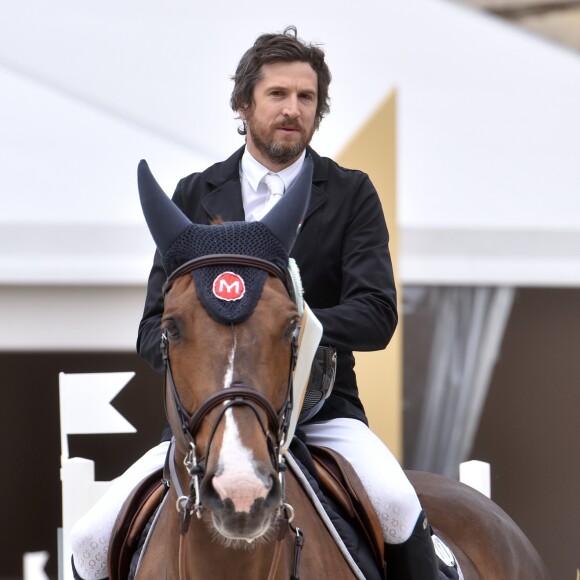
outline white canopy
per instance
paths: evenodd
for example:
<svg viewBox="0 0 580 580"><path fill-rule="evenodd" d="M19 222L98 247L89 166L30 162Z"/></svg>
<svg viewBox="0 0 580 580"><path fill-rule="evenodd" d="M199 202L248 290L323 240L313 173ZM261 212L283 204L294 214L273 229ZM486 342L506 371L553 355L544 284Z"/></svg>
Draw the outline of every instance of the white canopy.
<svg viewBox="0 0 580 580"><path fill-rule="evenodd" d="M0 199L0 284L144 284L152 250L138 206L135 175L138 160L145 157L169 194L179 178L225 157L243 143L229 101L232 74L241 55L259 33L297 24L300 37L323 43L333 75L331 113L314 139L314 147L323 155L335 156L393 87L399 92L398 220L402 236L401 275L403 282L470 284L580 285L580 141L580 56L461 5L431 0L348 2L344 0L296 1L288 8L252 0L242 8L232 2L197 3L184 0L161 3L151 1L5 0L0 21Z"/></svg>

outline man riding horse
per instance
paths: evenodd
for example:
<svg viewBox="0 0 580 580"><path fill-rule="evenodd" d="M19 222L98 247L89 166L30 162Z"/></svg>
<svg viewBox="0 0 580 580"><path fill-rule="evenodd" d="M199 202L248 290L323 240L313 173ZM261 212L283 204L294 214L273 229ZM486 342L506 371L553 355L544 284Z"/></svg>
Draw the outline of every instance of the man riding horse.
<svg viewBox="0 0 580 580"><path fill-rule="evenodd" d="M458 578L457 566L453 559L445 564L436 557L431 532L417 494L391 452L370 429L359 397L354 368L353 351L371 351L386 348L397 325L396 291L388 245L389 237L379 197L367 174L341 167L331 160L320 156L308 146L314 133L329 110L328 87L332 78L321 49L298 39L294 26L279 34L262 34L241 59L235 74L231 105L243 123L238 132L245 137L245 145L228 159L180 180L172 200L194 224L261 220L293 184L308 155L314 164L309 204L291 255L299 266L306 301L322 325L323 336L313 367L323 371L315 374L322 382L335 355L336 367L334 389L322 408L300 426L308 443L331 448L345 457L357 472L380 519L385 545L385 558L390 577L407 579ZM78 576L86 580L106 578L106 549L114 520L127 494L141 479L163 465L171 432L166 434L165 441L145 455L118 480L99 505L78 524L72 533L73 560ZM159 373L165 370L159 346L163 308L163 288L168 275L157 252L149 280L146 301L137 344L139 354ZM224 281L225 289L234 282Z"/></svg>

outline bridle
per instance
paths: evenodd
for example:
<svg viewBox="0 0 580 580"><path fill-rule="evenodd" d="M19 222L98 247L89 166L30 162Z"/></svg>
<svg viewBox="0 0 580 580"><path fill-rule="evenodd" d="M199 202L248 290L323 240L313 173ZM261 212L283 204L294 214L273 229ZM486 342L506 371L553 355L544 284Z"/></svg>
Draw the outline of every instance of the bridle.
<svg viewBox="0 0 580 580"><path fill-rule="evenodd" d="M252 410L267 441L270 458L281 485L281 499L278 524L278 540L270 574L274 575L280 555L281 544L289 527L296 533L293 577L298 578L300 554L305 539L301 531L291 525L294 509L285 502L284 473L286 469L286 463L280 450L286 439L293 405L292 396L292 378L297 358L297 333L293 336L291 346L291 362L286 397L281 409L277 412L263 394L237 380L228 387L212 394L191 414L184 407L177 392L170 362L167 336L164 331L161 340L161 349L165 370L165 396L166 414L172 427L178 422L180 431L174 428L174 437L181 447L188 449L183 461L190 478L188 494L183 493L175 466L175 443L172 442L167 464L168 472L164 479L173 484L178 497L176 507L180 515L180 570L183 565L181 544L186 533L193 513L200 519L202 514L200 488L215 433L226 411L236 406L244 406ZM281 280L291 299L296 302L294 286L287 271L270 262L253 256L229 254L215 254L190 260L171 273L163 289L164 295L168 292L176 279L197 269L210 266L244 266L263 270ZM212 425L204 458L198 458L195 439L202 422L208 414L218 406L220 410ZM264 413L266 420L261 416L260 411Z"/></svg>

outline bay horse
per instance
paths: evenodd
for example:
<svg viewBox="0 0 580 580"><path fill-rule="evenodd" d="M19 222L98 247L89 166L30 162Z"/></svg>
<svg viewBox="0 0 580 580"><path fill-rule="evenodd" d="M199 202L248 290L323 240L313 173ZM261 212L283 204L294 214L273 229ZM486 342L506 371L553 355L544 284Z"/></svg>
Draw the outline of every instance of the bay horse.
<svg viewBox="0 0 580 580"><path fill-rule="evenodd" d="M205 226L192 224L160 189L143 160L139 165L139 188L144 215L168 273L164 299L162 349L166 367L166 412L174 437L166 468L169 488L149 532L136 573L137 580L165 578L179 580L215 579L258 580L363 578L360 571L350 565L348 556L338 546L293 472L287 468L285 453L294 430L304 388L298 370L311 366L314 350L302 352L307 306L301 303L300 288L288 273L288 257L308 203L312 172L312 163L307 157L303 169L283 198L260 222L239 222ZM498 506L471 488L440 476L410 472L409 477L416 488L433 527L454 551L466 579L542 580L549 577L539 556L525 535Z"/></svg>

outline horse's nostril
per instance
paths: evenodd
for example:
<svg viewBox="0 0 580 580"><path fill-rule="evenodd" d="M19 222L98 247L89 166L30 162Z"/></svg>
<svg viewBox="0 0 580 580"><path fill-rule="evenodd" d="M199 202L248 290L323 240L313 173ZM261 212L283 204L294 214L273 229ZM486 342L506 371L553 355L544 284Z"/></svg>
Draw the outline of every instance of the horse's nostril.
<svg viewBox="0 0 580 580"><path fill-rule="evenodd" d="M279 498L281 492L281 488L279 480L277 475L271 475L268 479L265 485L267 490L266 501L269 506L271 502L277 502Z"/></svg>

